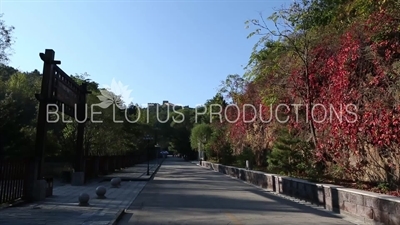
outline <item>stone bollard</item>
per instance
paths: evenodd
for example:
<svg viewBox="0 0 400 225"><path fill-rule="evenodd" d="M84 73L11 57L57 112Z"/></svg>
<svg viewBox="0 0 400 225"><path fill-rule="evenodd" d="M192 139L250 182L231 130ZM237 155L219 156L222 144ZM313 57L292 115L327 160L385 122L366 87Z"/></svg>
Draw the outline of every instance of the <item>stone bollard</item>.
<svg viewBox="0 0 400 225"><path fill-rule="evenodd" d="M96 195L97 195L99 199L103 199L107 198L105 196L106 192L106 188L104 186L100 186L96 188Z"/></svg>
<svg viewBox="0 0 400 225"><path fill-rule="evenodd" d="M88 201L89 203L90 196L86 193L81 193L78 198L79 202L79 206L87 206L89 205Z"/></svg>
<svg viewBox="0 0 400 225"><path fill-rule="evenodd" d="M116 178L118 182L118 185L121 186L122 179L118 177L119 178Z"/></svg>
<svg viewBox="0 0 400 225"><path fill-rule="evenodd" d="M119 182L117 178L113 178L112 180L111 178L111 186L114 188L118 188L119 186Z"/></svg>

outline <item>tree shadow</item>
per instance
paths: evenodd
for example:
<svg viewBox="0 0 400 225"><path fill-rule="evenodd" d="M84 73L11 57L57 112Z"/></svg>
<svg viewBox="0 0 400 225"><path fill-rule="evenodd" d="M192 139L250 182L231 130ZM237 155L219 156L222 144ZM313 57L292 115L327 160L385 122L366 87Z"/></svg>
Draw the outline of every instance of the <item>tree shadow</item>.
<svg viewBox="0 0 400 225"><path fill-rule="evenodd" d="M120 224L138 224L142 225L153 224L167 224L166 217L172 223L197 224L219 224L214 218L225 218L227 214L232 214L239 218L246 218L255 217L263 219L265 225L267 220L277 216L291 218L286 221L297 221L305 223L311 220L316 219L328 222L325 224L350 224L346 221L342 220L342 217L328 212L294 202L280 197L244 183L239 180L233 179L210 170L202 169L191 163L185 164L177 160L167 160L164 164L154 179L154 180L148 183L145 188L129 208L126 215L122 218ZM203 218L196 221L188 221L188 214L198 218ZM254 224L251 221L247 224ZM226 219L222 224L226 224Z"/></svg>

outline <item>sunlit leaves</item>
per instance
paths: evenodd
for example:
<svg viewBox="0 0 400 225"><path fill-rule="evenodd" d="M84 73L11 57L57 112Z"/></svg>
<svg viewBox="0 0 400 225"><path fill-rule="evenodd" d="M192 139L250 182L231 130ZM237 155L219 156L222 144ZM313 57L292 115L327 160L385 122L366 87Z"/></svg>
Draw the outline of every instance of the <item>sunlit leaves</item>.
<svg viewBox="0 0 400 225"><path fill-rule="evenodd" d="M14 27L12 26L7 26L4 21L0 19L0 64L6 64L9 60L10 51L14 40L12 35L14 30ZM3 16L1 13L0 18Z"/></svg>

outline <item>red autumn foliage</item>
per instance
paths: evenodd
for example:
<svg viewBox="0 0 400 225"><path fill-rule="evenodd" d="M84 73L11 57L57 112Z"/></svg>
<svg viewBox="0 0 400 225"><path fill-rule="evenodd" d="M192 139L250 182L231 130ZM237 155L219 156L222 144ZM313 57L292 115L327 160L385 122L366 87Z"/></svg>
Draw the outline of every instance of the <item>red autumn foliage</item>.
<svg viewBox="0 0 400 225"><path fill-rule="evenodd" d="M387 14L381 12L371 16L366 26L356 23L341 36L340 43L334 54L326 54L326 47L322 46L314 50L315 54L319 56L320 63L326 66L315 68L310 75L311 83L315 98L314 102L324 105L327 110L332 106L338 114L343 116L342 121L338 119L326 120L322 123L315 123L319 136L318 154L327 153L337 163L344 167L350 172L362 172L365 165L364 156L368 146L388 152L399 153L400 129L400 104L392 90L395 86L396 79L389 76L394 72L392 66L394 61L399 59L399 55L396 51L400 46L399 40L393 39L372 40L376 37L391 38L387 35L396 32L395 20ZM325 110L315 110L316 115L324 117ZM356 163L349 164L349 156L355 156ZM382 26L378 24L386 24L382 33ZM400 74L392 74L396 77ZM348 112L356 112L356 115Z"/></svg>
<svg viewBox="0 0 400 225"><path fill-rule="evenodd" d="M351 179L360 179L366 172L365 168L372 163L368 155L372 150L382 158L385 165L392 169L396 166L394 161L400 154L400 99L399 70L395 70L394 63L400 61L400 33L397 28L400 24L400 20L384 10L371 15L366 21L356 22L335 39L326 38L311 49L310 53L312 57L308 65L303 65L293 71L282 88L291 87L286 91L282 91L278 103L294 104L293 103L311 104L315 105L305 113L304 107L299 110L305 118L312 121L316 131L317 143L315 154L320 160L330 162L341 166ZM249 84L245 93L237 104L241 110L232 107L225 109L230 120L238 120L233 123L227 123L230 140L239 147L246 145L246 138L250 135L257 135L251 132L251 124L243 122L256 116L259 123L260 117L269 118L271 110L275 112L277 106L271 107L262 102L266 90L271 90L275 83L264 79ZM308 133L310 128L308 123L300 119L294 117L295 111L292 107L289 112L280 111L292 116L287 124L290 129ZM264 107L257 107L257 113L250 110L243 112L243 104L250 104ZM273 123L262 123L264 133L273 129ZM305 68L307 68L308 77L306 77Z"/></svg>

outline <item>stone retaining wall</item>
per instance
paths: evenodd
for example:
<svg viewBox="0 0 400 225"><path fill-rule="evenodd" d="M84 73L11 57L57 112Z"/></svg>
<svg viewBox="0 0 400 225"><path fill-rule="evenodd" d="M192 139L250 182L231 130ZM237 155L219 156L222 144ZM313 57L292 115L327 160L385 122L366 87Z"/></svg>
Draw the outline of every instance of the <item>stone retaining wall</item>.
<svg viewBox="0 0 400 225"><path fill-rule="evenodd" d="M343 187L335 185L320 184L309 182L305 180L255 171L203 161L202 166L221 173L229 175L236 178L274 192L310 202L316 205L322 206L326 209L337 213L344 214L360 219L369 224L400 225L400 198L392 196Z"/></svg>

